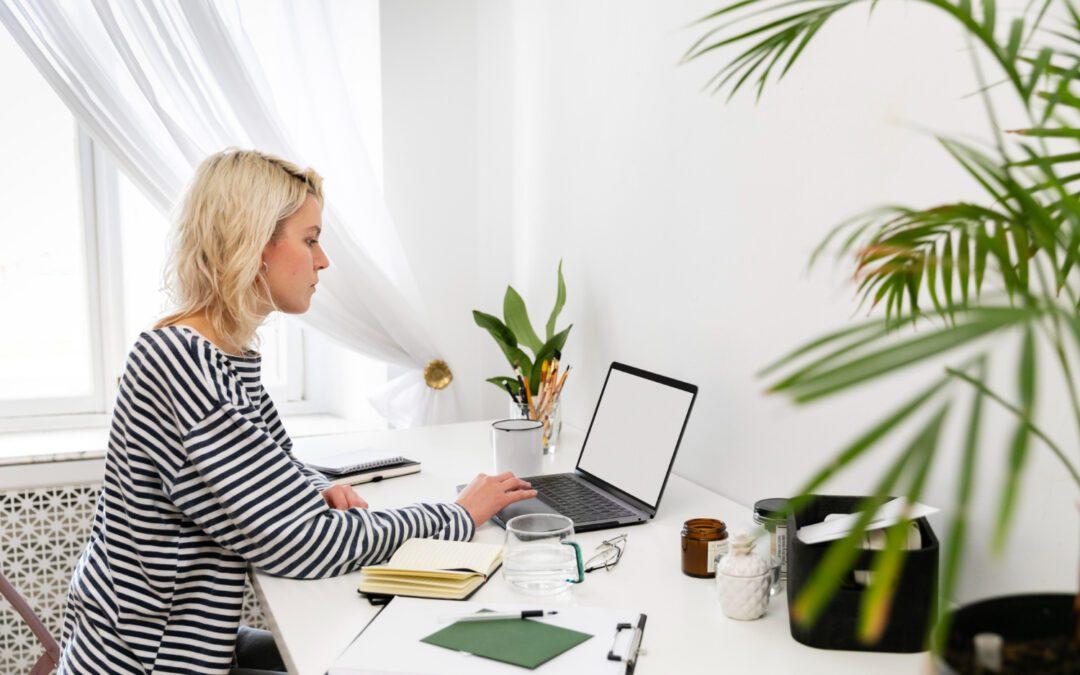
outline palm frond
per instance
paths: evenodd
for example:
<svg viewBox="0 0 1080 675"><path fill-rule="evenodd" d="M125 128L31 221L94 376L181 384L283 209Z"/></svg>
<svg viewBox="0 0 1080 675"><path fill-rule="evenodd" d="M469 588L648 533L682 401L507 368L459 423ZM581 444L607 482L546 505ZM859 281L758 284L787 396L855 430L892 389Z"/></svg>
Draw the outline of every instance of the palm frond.
<svg viewBox="0 0 1080 675"><path fill-rule="evenodd" d="M735 44L753 41L738 57L727 59L727 63L704 88L718 94L730 85L729 98L757 72L757 95L760 96L774 68L790 49L790 55L776 79L784 77L826 22L842 10L857 4L863 0L740 0L711 13L694 22L693 26L706 26L718 22L697 39L683 57L683 62L694 61ZM920 0L926 4L941 10L959 22L974 35L1000 66L1006 77L1026 101L1031 96L1037 76L1032 78L1030 83L1024 80L1020 71L1020 60L1023 53L1025 22L1023 18L1012 21L1002 43L994 35L998 29L995 0L984 0L976 7L966 0L954 4L946 0ZM871 0L870 9L876 7L876 0ZM1032 28L1041 20L1041 13Z"/></svg>
<svg viewBox="0 0 1080 675"><path fill-rule="evenodd" d="M1040 310L1002 306L972 308L957 315L954 324L928 331L920 332L911 337L897 338L895 334L867 336L860 335L848 342L838 342L823 354L812 352L812 360L770 386L768 391L785 393L798 403L809 402L853 387L965 346L993 334L999 334L1033 319Z"/></svg>
<svg viewBox="0 0 1080 675"><path fill-rule="evenodd" d="M827 21L839 11L862 0L841 0L837 2L818 0L803 0L779 2L764 0L743 0L711 14L696 23L703 24L722 18L724 22L710 29L696 41L683 57L684 62L694 61L730 45L748 41L750 45L733 58L706 83L705 89L717 94L730 86L729 99L752 77L757 74L757 96L761 95L770 76L780 63L784 63L776 79L782 79L791 68L813 38ZM789 10L778 18L770 18L769 14ZM731 36L726 33L736 31L736 26L748 28Z"/></svg>

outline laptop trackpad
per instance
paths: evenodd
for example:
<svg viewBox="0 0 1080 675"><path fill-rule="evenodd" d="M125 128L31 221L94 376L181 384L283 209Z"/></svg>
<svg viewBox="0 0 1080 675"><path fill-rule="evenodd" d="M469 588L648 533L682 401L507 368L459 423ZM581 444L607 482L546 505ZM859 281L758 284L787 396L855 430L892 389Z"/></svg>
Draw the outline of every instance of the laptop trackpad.
<svg viewBox="0 0 1080 675"><path fill-rule="evenodd" d="M497 513L493 520L499 525L503 527L512 518L521 515L537 513L556 513L553 508L537 498L532 498L513 503L507 506Z"/></svg>

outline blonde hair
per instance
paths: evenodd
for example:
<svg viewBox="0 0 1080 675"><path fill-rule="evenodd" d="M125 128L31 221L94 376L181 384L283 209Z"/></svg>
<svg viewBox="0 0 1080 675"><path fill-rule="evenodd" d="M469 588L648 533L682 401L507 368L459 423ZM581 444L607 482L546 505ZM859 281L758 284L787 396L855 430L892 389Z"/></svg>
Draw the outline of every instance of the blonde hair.
<svg viewBox="0 0 1080 675"><path fill-rule="evenodd" d="M165 285L176 309L157 323L156 328L170 325L192 314L203 312L218 334L233 345L248 348L255 342L256 332L264 317L261 311L270 300L269 290L261 276L263 249L279 235L283 221L300 209L309 194L315 197L321 208L323 203L322 179L313 169L303 169L283 159L257 151L231 148L206 158L198 167L184 199L173 229L171 250L165 270Z"/></svg>

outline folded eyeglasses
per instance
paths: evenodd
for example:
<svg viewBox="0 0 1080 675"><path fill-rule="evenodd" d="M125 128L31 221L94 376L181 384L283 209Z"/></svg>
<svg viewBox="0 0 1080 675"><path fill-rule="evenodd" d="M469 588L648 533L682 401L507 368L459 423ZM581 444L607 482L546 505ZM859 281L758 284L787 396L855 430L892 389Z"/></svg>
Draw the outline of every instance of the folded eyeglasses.
<svg viewBox="0 0 1080 675"><path fill-rule="evenodd" d="M628 535L624 533L616 536L604 541L596 547L596 551L585 563L585 571L586 573L601 569L609 570L619 562L627 546Z"/></svg>

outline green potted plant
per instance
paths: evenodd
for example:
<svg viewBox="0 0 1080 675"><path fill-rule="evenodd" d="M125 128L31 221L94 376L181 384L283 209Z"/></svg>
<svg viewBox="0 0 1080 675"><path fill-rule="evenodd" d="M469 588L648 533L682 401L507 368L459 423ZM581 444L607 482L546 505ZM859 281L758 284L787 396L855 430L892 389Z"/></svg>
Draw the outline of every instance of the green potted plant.
<svg viewBox="0 0 1080 675"><path fill-rule="evenodd" d="M942 147L986 192L980 201L959 200L923 207L883 206L837 226L814 254L815 259L831 248L839 259L853 260L859 298L877 311L877 317L814 339L765 369L770 389L802 404L832 396L932 359L952 359L939 375L847 446L804 485L799 495L811 495L833 476L898 435L907 439L899 456L892 459L865 505L868 509L896 493L917 501L935 460L946 459L942 430L948 418L962 414L967 431L958 459L957 504L946 535L940 585L942 598L950 599L963 558L975 471L983 444L986 414L1009 414L1014 424L1008 443L1009 464L1000 492L992 543L998 552L1006 545L1022 478L1033 444L1051 451L1080 491L1077 456L1040 427L1036 418L1037 363L1052 360L1068 394L1073 420L1080 430L1080 358L1080 206L1075 185L1080 177L1069 165L1080 160L1080 94L1071 88L1080 80L1080 13L1066 0L1031 3L1019 17L1003 23L992 0L921 0L961 26L981 56L988 56L998 72L985 77L977 67L994 136L983 146L939 136ZM687 52L686 61L728 53L708 87L732 96L745 86L761 95L767 84L783 78L831 16L858 3L854 0L740 0L701 19L708 30ZM1005 663L1006 672L1062 672L1077 660L1080 637L1068 593L1056 596L1025 596L1046 635L1014 630L993 621L1017 616L1018 607L979 602L940 622L936 646L942 673L969 672L971 631L998 631L1009 639L1028 640L1050 656L1050 662ZM865 642L880 638L905 555L902 522L888 530L886 548L873 558L873 577L860 613L859 632ZM827 604L858 556L865 520L860 528L831 547L790 610L797 621L812 622ZM1027 113L1016 131L1001 133L987 88L1007 88ZM992 365L1015 373L1015 391L999 392L987 384ZM1000 337L1019 337L1019 351L1003 354ZM1075 513L1062 513L1063 531L1075 531ZM1012 656L1025 650L1016 644L1005 651Z"/></svg>
<svg viewBox="0 0 1080 675"><path fill-rule="evenodd" d="M472 311L475 323L490 334L506 358L511 370L511 374L491 377L485 380L509 392L516 401L527 402L521 387L527 382L529 391L528 396L534 398L540 396L542 381L554 378L554 369L549 372L548 367L557 364L573 324L557 332L556 323L567 299L561 260L557 269L557 290L555 304L546 323L543 341L533 327L524 300L512 286L508 285L503 299L503 319L477 310ZM552 447L558 436L560 427L558 408L554 407L546 415L537 410L537 417L545 424L544 441L545 449ZM523 349L533 352L531 358Z"/></svg>

